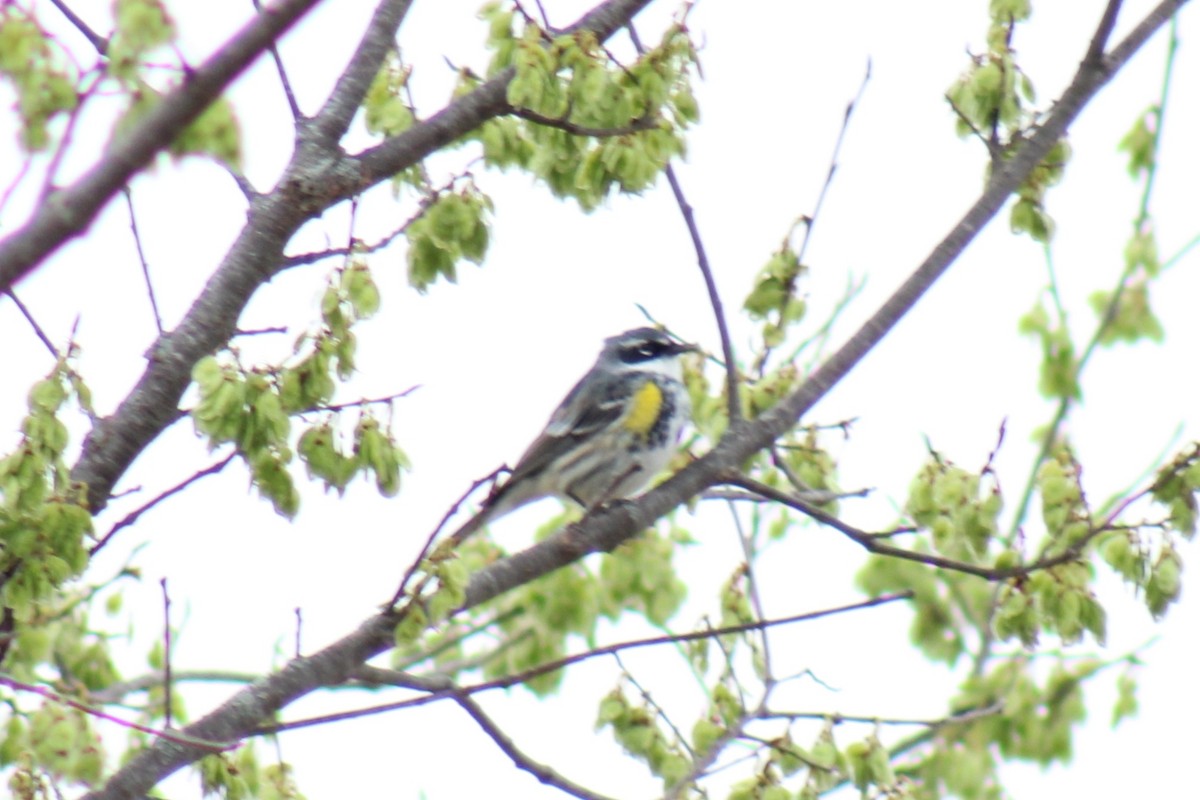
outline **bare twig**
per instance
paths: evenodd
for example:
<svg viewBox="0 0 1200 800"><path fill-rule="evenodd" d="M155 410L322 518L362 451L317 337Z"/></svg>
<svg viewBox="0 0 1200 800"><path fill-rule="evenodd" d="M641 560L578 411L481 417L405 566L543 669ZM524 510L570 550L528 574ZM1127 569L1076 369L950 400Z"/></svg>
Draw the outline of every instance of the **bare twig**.
<svg viewBox="0 0 1200 800"><path fill-rule="evenodd" d="M754 567L756 560L756 545L751 534L746 531L738 511L732 502L726 503L736 529L743 556L743 566L751 607L757 620L762 620L766 618ZM768 693L776 682L773 672L768 628L763 628L759 633L761 638L763 683Z"/></svg>
<svg viewBox="0 0 1200 800"><path fill-rule="evenodd" d="M472 494L482 486L495 482L503 467L482 478L475 481L447 510L437 525L429 535L417 556L408 567L396 592L390 602L389 607L394 607L404 596L410 581L421 566L432 549L434 543L449 521ZM416 595L420 592L418 588Z"/></svg>
<svg viewBox="0 0 1200 800"><path fill-rule="evenodd" d="M108 39L98 34L93 30L61 0L51 0L51 2L68 20L92 45L100 55L106 55L109 43Z"/></svg>
<svg viewBox="0 0 1200 800"><path fill-rule="evenodd" d="M163 637L164 651L163 655L164 725L165 729L171 729L173 717L172 694L173 690L172 673L172 642L170 618L170 608L171 604L166 577L162 577L160 581L163 605Z"/></svg>
<svg viewBox="0 0 1200 800"><path fill-rule="evenodd" d="M664 171L690 236L704 282L719 334L725 368L725 379L727 398L727 409L731 427L736 427L743 420L739 387L740 383L737 366L724 310L695 216L693 208L688 201L672 165L668 162ZM631 22L627 27L631 40L639 53L644 53L644 48Z"/></svg>
<svg viewBox="0 0 1200 800"><path fill-rule="evenodd" d="M756 708L743 710L740 716L725 728L722 732L693 763L689 770L688 774L671 786L664 796L664 800L676 800L688 795L688 790L696 781L710 770L727 745L743 736L745 726L751 721L759 717L765 708L769 695L768 689Z"/></svg>
<svg viewBox="0 0 1200 800"><path fill-rule="evenodd" d="M424 705L450 697L455 691L470 694L496 689L507 688L585 660L638 648L708 639L720 641L720 637L782 625L812 620L909 599L913 593L905 591L832 608L770 620L758 620L747 623L680 634L675 634L623 642L591 649L585 652L544 663L512 675L458 688L453 691L436 691L424 696L353 710L288 722L262 725L253 731L258 736L389 712Z"/></svg>
<svg viewBox="0 0 1200 800"><path fill-rule="evenodd" d="M398 670L406 670L411 667L429 660L459 645L472 637L497 625L508 621L525 612L524 608L520 606L514 606L494 616L489 616L471 625L454 632L454 635L447 635L433 647L398 661L395 665Z"/></svg>
<svg viewBox="0 0 1200 800"><path fill-rule="evenodd" d="M251 329L238 329L233 332L233 337L249 337L270 334L287 334L289 329L285 326L268 326L263 328Z"/></svg>
<svg viewBox="0 0 1200 800"><path fill-rule="evenodd" d="M22 160L20 168L12 181L0 196L0 213L2 213L7 204L24 179L29 173L33 163L33 158L26 157Z"/></svg>
<svg viewBox="0 0 1200 800"><path fill-rule="evenodd" d="M1097 535L1111 528L1106 524L1098 525L1054 555L1044 555L1027 564L1008 568L994 568L897 547L882 541L895 532L888 532L884 535L870 533L854 527L787 493L743 475L729 474L726 482L789 506L823 524L835 529L870 552L917 562L931 566L976 576L991 582L1006 580L1078 560L1086 547Z"/></svg>
<svg viewBox="0 0 1200 800"><path fill-rule="evenodd" d="M369 254L384 249L405 233L412 223L421 218L426 212L429 206L444 192L452 191L459 180L470 179L472 175L468 165L468 169L454 176L437 189L430 188L419 209L399 226L369 246L351 236L351 242L346 246L299 254L285 258L282 265L284 269L311 264L330 258L345 257L355 254Z"/></svg>
<svg viewBox="0 0 1200 800"><path fill-rule="evenodd" d="M764 711L760 718L765 720L772 719L796 720L800 719L817 720L829 720L835 725L843 723L855 723L897 726L917 726L937 729L951 724L958 724L998 714L1004 711L1003 702L997 702L989 705L970 709L943 717L934 719L873 717L849 715L833 712L810 712Z"/></svg>
<svg viewBox="0 0 1200 800"><path fill-rule="evenodd" d="M88 102L101 86L106 73L100 69L94 69L90 71L90 81L85 84L81 83L82 87L78 94L78 99L68 113L63 132L59 138L43 176L42 186L39 192L38 203L42 204L56 187L55 182L62 162L74 138L74 132Z"/></svg>
<svg viewBox="0 0 1200 800"><path fill-rule="evenodd" d="M638 691L643 702L654 711L655 715L670 729L679 745L687 751L689 757L694 758L695 753L687 737L683 733L666 712L653 698L648 691L637 679L624 662L619 653L614 653L613 657L621 671L624 679Z"/></svg>
<svg viewBox="0 0 1200 800"><path fill-rule="evenodd" d="M820 217L828 193L832 186L839 164L840 153L854 112L861 101L871 76L871 63L869 59L863 77L855 96L846 104L841 125L831 153L827 173L811 213L803 217L803 234L799 245L796 250L796 262L804 267L804 261L815 226ZM765 343L763 349L756 360L755 369L761 378L764 373L773 348ZM794 230L794 226L788 235L789 240Z"/></svg>
<svg viewBox="0 0 1200 800"><path fill-rule="evenodd" d="M342 403L324 405L309 408L299 413L322 412L338 412L353 408L361 408L369 405L390 404L399 399L406 397L421 388L421 384L416 384L406 389L390 395L373 398L365 398L355 401L349 401Z"/></svg>
<svg viewBox="0 0 1200 800"><path fill-rule="evenodd" d="M5 685L15 690L35 694L53 702L78 710L90 716L112 722L123 727L145 733L158 739L190 747L198 748L205 752L220 752L235 748L238 743L228 743L205 740L176 731L154 728L114 716L81 701L61 694L44 687L26 683L18 680L9 675L0 673L0 685Z"/></svg>
<svg viewBox="0 0 1200 800"><path fill-rule="evenodd" d="M126 201L132 234L139 260L149 300L153 313L157 332L161 336L164 331L161 315L150 275L147 261L139 232L133 203L131 190L126 186L121 189Z"/></svg>
<svg viewBox="0 0 1200 800"><path fill-rule="evenodd" d="M456 691L451 696L511 760L516 767L531 774L542 783L554 787L567 794L582 800L610 800L606 796L596 793L565 778L548 765L536 761L520 750L509 736L485 713L480 705L468 694Z"/></svg>
<svg viewBox="0 0 1200 800"><path fill-rule="evenodd" d="M672 165L667 164L665 173L690 235L704 281L719 332L725 369L727 406L731 426L736 426L742 419L742 413L739 386L739 375L723 307L695 218L693 208L687 201Z"/></svg>
<svg viewBox="0 0 1200 800"><path fill-rule="evenodd" d="M38 339L42 342L56 361L62 358L56 347L38 323L27 306L19 300L14 291L10 288L4 292L14 303L22 315L30 325Z"/></svg>
<svg viewBox="0 0 1200 800"><path fill-rule="evenodd" d="M294 121L298 123L303 116L300 110L276 44L272 42L268 49L277 68L282 88ZM262 14L262 6L260 0L252 0L253 6L258 13Z"/></svg>
<svg viewBox="0 0 1200 800"><path fill-rule="evenodd" d="M632 120L628 125L614 128L597 128L576 124L565 119L548 117L528 109L514 107L510 107L509 114L537 124L558 129L574 135L597 138L608 138L626 136L658 127L663 121L660 117L654 116Z"/></svg>
<svg viewBox="0 0 1200 800"><path fill-rule="evenodd" d="M108 532L91 547L88 555L94 555L100 550L122 529L128 527L136 522L140 516L170 497L178 493L200 479L221 472L237 455L236 450L219 461L200 471L195 473L174 486L162 492L158 495L132 511L110 528Z"/></svg>
<svg viewBox="0 0 1200 800"><path fill-rule="evenodd" d="M535 0L536 7L538 8L542 23L544 29L550 31L554 30L549 21L547 13L541 0Z"/></svg>

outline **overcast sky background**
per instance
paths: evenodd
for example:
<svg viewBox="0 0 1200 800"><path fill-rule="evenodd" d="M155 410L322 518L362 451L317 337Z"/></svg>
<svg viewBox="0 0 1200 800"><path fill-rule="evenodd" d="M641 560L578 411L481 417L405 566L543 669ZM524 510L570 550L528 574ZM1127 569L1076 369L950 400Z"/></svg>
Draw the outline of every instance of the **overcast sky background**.
<svg viewBox="0 0 1200 800"><path fill-rule="evenodd" d="M352 629L386 597L430 528L470 482L520 454L608 335L642 323L638 302L678 333L715 351L717 338L690 242L665 182L638 198L616 198L588 217L518 174L476 173L496 205L493 245L483 269L463 265L458 286L438 285L424 297L406 288L402 245L372 258L384 309L360 328L360 373L341 400L422 388L396 405L395 432L415 465L396 500L381 500L370 485L354 485L343 500L306 490L300 516L289 524L249 491L241 467L206 480L124 532L93 568L108 575L140 544L144 583L125 586L136 653L144 653L161 631L158 577L169 578L179 635L174 666L264 672L291 652L295 607L303 608L303 648L311 652ZM813 323L837 302L850 275L866 278L866 288L835 331L839 343L910 273L979 193L985 156L979 144L957 139L942 94L983 43L986 2L737 3L702 0L689 17L705 75L696 85L702 116L679 174L696 212L740 348L754 329L733 311L795 218L812 210L845 109L871 63L871 76L846 138L839 169L807 256ZM974 469L984 462L1005 419L1008 435L996 463L1011 513L1033 455L1032 432L1050 418L1052 406L1035 395L1038 346L1015 332L1047 278L1041 247L1009 234L1004 216L988 228L904 322L807 419L814 423L857 418L850 440L835 444L844 488L874 487L870 499L843 503L843 517L864 529L892 525L929 442L949 459ZM1069 767L1005 766L1003 775L1014 796L1172 796L1193 783L1194 736L1187 733L1200 706L1194 675L1200 608L1193 590L1156 626L1126 588L1106 577L1100 582L1109 611L1108 658L1162 637L1144 652L1139 717L1109 730L1115 669L1088 688L1089 717ZM1094 502L1130 485L1169 446L1200 437L1195 361L1198 254L1192 253L1157 284L1151 299L1168 333L1164 344L1101 351L1084 377L1085 404L1068 423ZM286 734L281 748L309 799L378 794L391 797L562 797L515 768L457 706L443 705ZM1112 287L1140 196L1115 145L1140 112L1157 99L1167 38L1161 34L1087 110L1071 131L1074 158L1048 205L1059 226L1052 253L1079 344L1091 332L1090 292ZM155 332L123 203L114 201L84 238L64 248L18 288L52 339L64 343L78 314L82 369L102 414L110 412L140 374ZM780 630L772 638L778 673L812 672L828 686L800 679L779 690L779 708L937 718L964 672L931 665L909 650L906 611L896 606ZM244 222L245 201L221 167L195 159L159 165L134 183L134 204L165 325L176 324ZM574 671L558 695L537 704L522 690L480 698L525 752L585 786L616 797L655 797L658 784L592 727L598 699L615 684L616 667L600 658ZM1197 13L1189 8L1180 23L1181 42L1153 209L1164 258L1198 234L1198 220ZM760 572L768 615L796 614L859 599L851 583L863 555L830 531L807 527L774 551ZM421 115L440 109L455 77L445 62L485 68L477 0L417 1L399 36ZM362 31L372 3L344 0L323 5L285 39L281 53L305 111L317 109ZM1045 104L1068 82L1104 5L1090 2L1040 3L1014 43ZM291 153L292 126L272 64L263 59L234 86L231 96L242 124L248 178L267 191ZM713 609L713 594L742 556L726 509L715 506L682 521L701 541L679 557L690 599L674 624L682 630ZM288 324L292 334L244 342L246 357L278 358L316 315L329 264L288 272L258 293L241 322L243 328ZM171 429L140 458L120 488L145 487L105 512L99 529L211 460L188 422ZM50 370L50 360L10 302L0 303L0 337L9 344L0 420L15 430L29 383ZM668 652L630 654L625 663L686 730L701 710L701 696ZM250 2L223 1L174 7L186 56L197 63L250 15ZM361 207L355 234L371 242L409 214L379 191ZM348 234L345 207L307 226L289 248L294 253L344 243ZM84 124L64 178L90 165L108 134L101 109ZM516 549L554 506L539 503L496 526L501 544ZM383 697L343 694L305 699L284 712L288 719L378 702ZM637 19L642 38L655 39L676 6L659 2ZM198 687L188 705L194 719L231 694L230 687ZM547 1L552 23L568 24L588 3ZM466 150L432 160L435 184L470 158ZM20 224L33 194L24 191L5 212L4 229ZM1114 36L1120 37L1152 4L1129 1ZM196 781L186 772L166 784L171 797L196 796ZM651 633L634 622L601 637L612 642ZM77 8L100 31L106 8ZM7 185L18 164L0 163L0 184ZM843 746L867 731L838 729ZM11 120L2 119L0 141L11 142ZM123 666L131 677L145 668L135 658ZM48 3L39 9L49 24L60 25ZM885 745L910 732L888 728Z"/></svg>

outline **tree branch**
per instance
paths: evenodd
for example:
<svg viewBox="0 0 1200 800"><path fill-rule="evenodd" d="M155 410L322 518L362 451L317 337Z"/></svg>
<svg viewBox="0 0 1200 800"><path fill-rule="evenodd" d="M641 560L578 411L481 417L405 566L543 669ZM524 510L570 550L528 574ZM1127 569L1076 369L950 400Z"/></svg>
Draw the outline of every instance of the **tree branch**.
<svg viewBox="0 0 1200 800"><path fill-rule="evenodd" d="M535 761L519 749L508 735L485 713L480 705L470 695L460 692L454 692L453 698L512 761L518 768L531 774L542 783L557 788L565 793L583 800L610 800L605 796L594 792L570 781L545 764Z"/></svg>
<svg viewBox="0 0 1200 800"><path fill-rule="evenodd" d="M904 283L863 326L796 391L754 421L729 429L712 450L654 489L633 501L611 504L521 553L494 563L474 575L467 589L467 606L482 602L594 552L609 552L668 513L736 471L745 460L783 435L861 360L890 331L955 260L1057 142L1085 105L1159 28L1189 0L1164 0L1100 63L1084 62L1037 132L1024 141L1002 168L994 172L982 195Z"/></svg>
<svg viewBox="0 0 1200 800"><path fill-rule="evenodd" d="M423 696L292 721L258 726L252 733L256 735L265 735L321 725L425 705L451 697L456 692L472 694L515 686L579 662L638 648L711 639L719 644L722 637L841 614L912 598L912 593L908 591L876 597L846 605L774 619L758 620L742 624L615 643L540 664L513 674L474 684L455 688L446 684L444 678L417 676L406 673L392 673L397 678L386 682L421 689L430 693ZM368 675L377 679L383 676L371 670ZM361 670L351 676L358 679Z"/></svg>
<svg viewBox="0 0 1200 800"><path fill-rule="evenodd" d="M303 117L297 101L289 78L276 44L272 42L268 50L275 64L280 80L281 86L294 121L297 125ZM260 0L251 0L256 12L261 14L263 9ZM252 196L247 192L247 197Z"/></svg>
<svg viewBox="0 0 1200 800"><path fill-rule="evenodd" d="M325 104L311 123L323 147L335 147L348 129L388 52L394 45L395 36L413 0L381 0L349 63L343 71Z"/></svg>
<svg viewBox="0 0 1200 800"><path fill-rule="evenodd" d="M456 100L429 119L355 157L344 157L336 144L326 145L313 136L303 139L275 189L251 201L248 222L205 287L176 329L159 338L151 348L148 366L123 403L86 438L81 455L72 472L72 479L87 486L91 510L103 509L114 486L140 452L177 417L176 407L191 378L191 368L199 359L224 345L235 332L237 319L255 291L287 264L282 252L295 231L333 205L401 171L506 110L506 87L513 74L511 69ZM583 18L572 30L587 24L602 39L619 28L650 0L607 0ZM334 115L339 105L326 103L327 113ZM0 245L0 274L4 269L4 246Z"/></svg>
<svg viewBox="0 0 1200 800"><path fill-rule="evenodd" d="M109 42L107 38L98 34L89 26L70 8L61 0L51 0L52 4L64 15L101 55L106 54Z"/></svg>
<svg viewBox="0 0 1200 800"><path fill-rule="evenodd" d="M633 120L626 126L615 128L595 128L576 124L564 119L548 117L528 109L510 106L508 114L541 125L562 130L573 135L597 138L609 138L629 135L639 132L654 129L662 122L661 118L655 117L645 117Z"/></svg>
<svg viewBox="0 0 1200 800"><path fill-rule="evenodd" d="M230 41L190 74L182 84L163 97L126 135L117 139L100 160L70 187L51 194L26 223L0 242L0 292L10 288L67 240L84 232L98 213L117 192L162 149L168 146L183 129L200 115L241 72L319 0L281 0L244 26Z"/></svg>
<svg viewBox="0 0 1200 800"><path fill-rule="evenodd" d="M742 416L738 371L724 311L695 217L693 208L687 200L672 165L668 164L665 171L672 192L690 235L715 319L720 339L725 370L725 381L727 397L727 412L732 426L741 422Z"/></svg>
<svg viewBox="0 0 1200 800"><path fill-rule="evenodd" d="M916 551L889 544L883 541L894 533L876 534L867 532L849 525L794 496L747 477L731 474L726 479L728 483L753 492L797 510L815 520L840 532L869 552L925 564L929 566L972 575L993 582L1020 577L1079 559L1086 546L1099 534L1109 529L1110 520L1093 527L1083 536L1052 555L1043 554L1030 563L1009 568L997 568L946 558L933 553Z"/></svg>

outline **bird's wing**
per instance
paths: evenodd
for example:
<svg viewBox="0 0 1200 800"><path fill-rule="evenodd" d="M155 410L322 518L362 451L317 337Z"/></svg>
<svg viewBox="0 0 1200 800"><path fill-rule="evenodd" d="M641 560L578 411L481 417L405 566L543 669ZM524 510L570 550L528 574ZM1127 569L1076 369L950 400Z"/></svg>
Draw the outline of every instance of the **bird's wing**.
<svg viewBox="0 0 1200 800"><path fill-rule="evenodd" d="M522 478L539 473L548 465L573 448L580 440L613 423L625 412L625 402L632 390L634 381L614 379L592 384L584 398L583 380L574 387L551 417L545 429L530 446L518 461L508 481L510 485Z"/></svg>

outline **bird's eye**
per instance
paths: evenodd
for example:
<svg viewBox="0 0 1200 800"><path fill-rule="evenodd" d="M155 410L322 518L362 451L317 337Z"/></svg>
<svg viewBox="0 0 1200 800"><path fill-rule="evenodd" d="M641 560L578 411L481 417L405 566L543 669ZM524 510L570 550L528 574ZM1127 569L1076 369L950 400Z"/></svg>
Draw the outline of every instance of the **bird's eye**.
<svg viewBox="0 0 1200 800"><path fill-rule="evenodd" d="M647 359L654 358L662 352L663 348L662 343L655 341L647 341L640 344L637 349L638 354L642 357Z"/></svg>

